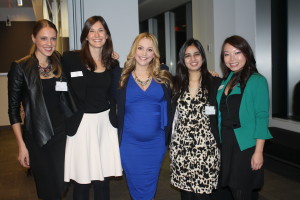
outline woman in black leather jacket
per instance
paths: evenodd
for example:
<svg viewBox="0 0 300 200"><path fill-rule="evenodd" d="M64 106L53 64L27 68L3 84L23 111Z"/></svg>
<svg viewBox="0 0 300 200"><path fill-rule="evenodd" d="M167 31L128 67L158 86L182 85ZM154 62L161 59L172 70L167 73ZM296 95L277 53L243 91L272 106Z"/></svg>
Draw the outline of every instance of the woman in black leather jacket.
<svg viewBox="0 0 300 200"><path fill-rule="evenodd" d="M30 55L12 63L8 76L9 117L12 128L17 140L19 150L18 159L21 165L32 170L36 185L38 198L50 200L60 199L64 192L66 187L63 177L64 173L64 156L66 139L65 130L65 119L60 104L61 94L67 92L67 84L63 80L59 53L55 51L57 34L57 30L55 26L52 22L43 19L37 22L33 28L32 39L34 44ZM20 114L21 103L25 113L23 131L21 125L22 122Z"/></svg>

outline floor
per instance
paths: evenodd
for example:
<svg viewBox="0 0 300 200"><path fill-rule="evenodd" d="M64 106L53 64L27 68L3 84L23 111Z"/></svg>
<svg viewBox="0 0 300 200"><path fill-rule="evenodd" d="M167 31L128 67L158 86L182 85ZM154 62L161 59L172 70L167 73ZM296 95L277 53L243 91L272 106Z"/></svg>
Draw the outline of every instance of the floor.
<svg viewBox="0 0 300 200"><path fill-rule="evenodd" d="M36 196L34 181L32 176L28 176L27 170L20 166L17 160L17 145L14 136L10 130L11 129L0 129L0 200L34 200L38 199ZM300 200L300 169L292 167L268 158L265 158L265 184L260 193L260 200ZM158 185L156 200L180 200L179 192L170 186L169 181L169 162L168 155L166 155L162 168ZM111 180L110 188L111 190L111 200L130 200L130 198L124 178L120 178ZM72 186L70 186L64 200L72 200ZM90 199L92 199L92 189L91 192Z"/></svg>

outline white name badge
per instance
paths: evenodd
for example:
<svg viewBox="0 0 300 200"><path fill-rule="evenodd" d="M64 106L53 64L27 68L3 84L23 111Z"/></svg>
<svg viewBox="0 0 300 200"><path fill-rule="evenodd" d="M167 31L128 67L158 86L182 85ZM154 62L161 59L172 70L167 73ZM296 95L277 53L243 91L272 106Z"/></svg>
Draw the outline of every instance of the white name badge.
<svg viewBox="0 0 300 200"><path fill-rule="evenodd" d="M224 85L220 85L218 89L219 90L223 89Z"/></svg>
<svg viewBox="0 0 300 200"><path fill-rule="evenodd" d="M71 72L71 77L78 77L83 76L83 75L82 71L74 71L76 72Z"/></svg>
<svg viewBox="0 0 300 200"><path fill-rule="evenodd" d="M205 106L205 114L208 115L215 115L216 114L215 107L213 106Z"/></svg>
<svg viewBox="0 0 300 200"><path fill-rule="evenodd" d="M55 90L58 91L68 91L67 82L57 81L56 83Z"/></svg>

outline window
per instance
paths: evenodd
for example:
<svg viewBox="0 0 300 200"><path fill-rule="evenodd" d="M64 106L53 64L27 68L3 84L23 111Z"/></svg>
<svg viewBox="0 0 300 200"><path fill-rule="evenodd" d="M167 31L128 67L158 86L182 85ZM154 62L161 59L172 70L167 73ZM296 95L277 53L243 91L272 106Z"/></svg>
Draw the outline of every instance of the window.
<svg viewBox="0 0 300 200"><path fill-rule="evenodd" d="M300 41L299 37L300 33L300 2L296 0L280 1L282 0L271 0L271 7L272 51L272 111L273 117L276 117L300 121L300 62L299 58L300 52Z"/></svg>

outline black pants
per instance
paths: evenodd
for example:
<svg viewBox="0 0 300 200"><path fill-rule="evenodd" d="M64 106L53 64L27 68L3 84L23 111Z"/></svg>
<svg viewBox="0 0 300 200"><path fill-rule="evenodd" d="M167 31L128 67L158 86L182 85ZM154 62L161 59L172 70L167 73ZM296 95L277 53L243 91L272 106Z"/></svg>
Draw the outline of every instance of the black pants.
<svg viewBox="0 0 300 200"><path fill-rule="evenodd" d="M200 194L192 192L184 191L185 190L180 190L181 196L181 200L211 200L211 195L209 194Z"/></svg>
<svg viewBox="0 0 300 200"><path fill-rule="evenodd" d="M73 190L73 199L76 200L88 200L89 198L89 189L90 185L92 185L94 190L94 200L108 200L110 199L109 188L109 181L110 180L106 179L103 181L92 181L92 183L90 184L79 184L75 182L74 181Z"/></svg>
<svg viewBox="0 0 300 200"><path fill-rule="evenodd" d="M64 181L64 159L66 142L66 138L65 133L60 133L54 136L45 146L39 147L35 141L32 135L25 133L23 135L24 141L29 152L30 164L30 169L35 181L36 189L39 198L45 200L53 200L60 199L64 194L67 188L67 185Z"/></svg>

